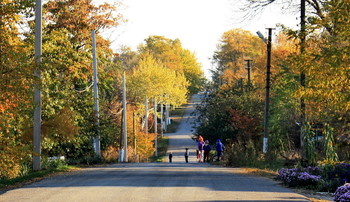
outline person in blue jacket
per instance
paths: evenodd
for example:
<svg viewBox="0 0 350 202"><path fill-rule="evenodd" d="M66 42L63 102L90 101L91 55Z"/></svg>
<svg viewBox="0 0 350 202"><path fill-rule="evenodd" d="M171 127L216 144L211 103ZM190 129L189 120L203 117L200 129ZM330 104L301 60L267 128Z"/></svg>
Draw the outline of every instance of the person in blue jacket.
<svg viewBox="0 0 350 202"><path fill-rule="evenodd" d="M224 150L224 146L221 142L220 139L217 139L216 142L216 147L217 157L217 161L220 161L222 154L222 153Z"/></svg>
<svg viewBox="0 0 350 202"><path fill-rule="evenodd" d="M208 140L206 140L203 148L204 152L204 157L203 162L207 162L211 161L209 159L209 155L212 148L211 149L211 145L210 145Z"/></svg>
<svg viewBox="0 0 350 202"><path fill-rule="evenodd" d="M204 141L199 141L198 144L199 159L199 162L203 162L203 152L204 154L203 150L204 146Z"/></svg>

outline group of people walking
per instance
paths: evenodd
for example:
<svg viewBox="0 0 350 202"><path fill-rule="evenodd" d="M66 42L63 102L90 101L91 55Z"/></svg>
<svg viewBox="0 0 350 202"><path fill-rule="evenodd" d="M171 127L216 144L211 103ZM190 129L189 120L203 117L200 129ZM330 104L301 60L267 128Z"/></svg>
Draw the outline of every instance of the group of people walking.
<svg viewBox="0 0 350 202"><path fill-rule="evenodd" d="M197 158L198 162L210 162L211 158L210 157L210 151L212 150L212 146L210 145L208 140L204 140L202 136L199 136L198 140L197 149ZM217 139L216 142L215 148L216 152L216 161L220 161L224 150L224 146L220 140L221 139ZM190 155L189 149L187 148L185 148L185 154L184 152L185 162L188 163L188 158ZM172 158L173 156L171 152L169 154L169 160L170 164L172 162Z"/></svg>
<svg viewBox="0 0 350 202"><path fill-rule="evenodd" d="M198 140L197 151L197 158L199 162L209 162L210 160L210 152L212 149L211 145L210 145L208 140L204 140L202 136L199 136ZM217 159L215 160L220 161L221 159L222 153L224 149L224 147L219 138L216 140L216 144L215 146Z"/></svg>

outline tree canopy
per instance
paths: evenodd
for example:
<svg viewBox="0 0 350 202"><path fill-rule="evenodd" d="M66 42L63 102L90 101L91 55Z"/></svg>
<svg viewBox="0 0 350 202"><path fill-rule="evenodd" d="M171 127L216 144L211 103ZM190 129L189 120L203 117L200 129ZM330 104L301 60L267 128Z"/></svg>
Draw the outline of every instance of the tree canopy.
<svg viewBox="0 0 350 202"><path fill-rule="evenodd" d="M305 40L301 45L301 31L288 28L281 26L280 32L277 37L272 43L272 65L271 92L269 128L269 152L265 157L270 160L280 158L290 160L290 154L305 152L307 163L313 164L318 160L325 160L329 161L349 159L349 152L343 152L349 148L349 87L349 61L348 56L349 40L348 21L349 1L310 1L306 0L307 17L304 36ZM249 40L255 38L250 33L240 30L230 30L223 34L221 42L213 57L217 67L213 72L213 84L209 89L209 95L205 101L199 108L200 115L197 124L197 134L209 139L221 138L232 147L230 162L234 164L251 165L243 159L256 159L261 149L263 134L262 126L263 122L264 80L263 74L266 56L262 42L257 40L255 45L250 45ZM247 54L253 61L252 71L261 76L253 77L252 89L244 85L246 77L243 63ZM276 1L272 0L252 1L248 0L249 5L257 10L272 3L289 3L286 1ZM300 128L301 98L305 103L305 112L306 116L304 128ZM301 130L304 130L305 151L302 151L300 135ZM302 71L305 77L305 86L300 83ZM220 131L214 129L212 125L220 125ZM322 134L324 139L316 139ZM304 46L301 52L300 46ZM291 4L297 3L292 0Z"/></svg>
<svg viewBox="0 0 350 202"><path fill-rule="evenodd" d="M156 98L159 103L177 106L186 103L188 95L199 91L204 80L203 73L194 53L182 48L180 40L156 36L147 38L139 51L124 47L119 54L112 51L110 41L101 36L104 31L117 26L125 21L120 13L120 3L112 4L104 3L97 5L91 0L46 0L43 5L42 46L41 79L34 78L34 44L35 34L34 9L35 1L6 1L1 1L0 16L0 159L0 179L11 178L24 174L29 171L32 160L33 118L33 84L39 82L42 95L42 137L41 141L43 168L47 168L47 157L64 155L70 164L98 162L102 159L114 162L118 157L118 151L122 146L121 116L122 110L122 73L126 70L127 80L128 117L127 124L130 132L128 140L132 159L139 155L139 161L147 160L154 152L154 135L145 133L142 129L142 112L145 97ZM99 80L100 125L97 129L95 116L93 109L94 103L92 88L93 80L91 30L96 31L96 38ZM92 139L97 135L98 130L101 137L102 157L95 156ZM134 140L140 142L135 147Z"/></svg>

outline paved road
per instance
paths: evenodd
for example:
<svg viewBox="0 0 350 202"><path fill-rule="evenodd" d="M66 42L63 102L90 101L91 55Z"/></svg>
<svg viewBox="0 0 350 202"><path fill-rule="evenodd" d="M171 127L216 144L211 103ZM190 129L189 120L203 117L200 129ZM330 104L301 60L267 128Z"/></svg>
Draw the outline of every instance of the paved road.
<svg viewBox="0 0 350 202"><path fill-rule="evenodd" d="M133 201L235 201L248 202L252 201L267 202L274 201L295 202L308 201L304 196L294 193L290 190L280 186L275 182L266 178L246 176L242 174L240 169L236 168L223 168L201 163L197 163L193 154L188 164L184 163L184 159L183 155L185 146L191 148L191 153L194 154L196 144L192 141L189 124L192 118L189 113L192 109L190 105L185 114L185 119L180 125L179 133L168 134L170 139L170 146L169 150L174 153L174 163L115 164L109 167L95 168L89 168L67 174L56 176L16 189L8 191L0 196L0 201L62 201L66 202L73 201ZM198 97L191 101L195 102Z"/></svg>

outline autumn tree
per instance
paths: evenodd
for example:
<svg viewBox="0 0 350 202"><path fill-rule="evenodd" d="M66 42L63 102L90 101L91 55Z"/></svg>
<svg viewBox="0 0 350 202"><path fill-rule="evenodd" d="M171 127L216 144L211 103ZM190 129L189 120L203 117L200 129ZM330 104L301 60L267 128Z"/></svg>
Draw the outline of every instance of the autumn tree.
<svg viewBox="0 0 350 202"><path fill-rule="evenodd" d="M204 82L204 74L201 68L201 64L197 60L194 54L188 50L183 48L179 39L172 40L166 38L162 36L151 36L145 39L145 44L140 45L139 50L140 53L145 53L153 55L153 57L160 61L166 67L179 73L179 74L183 74L190 83L189 92L193 94L198 92L201 88Z"/></svg>
<svg viewBox="0 0 350 202"><path fill-rule="evenodd" d="M27 16L30 16L33 5L33 1L2 1L0 4L0 82L0 167L0 179L5 178L11 178L19 175L25 162L29 160L30 147L26 146L23 141L23 133L27 128L31 116L30 114L32 106L31 101L33 77L32 79L33 67L33 61L29 56L29 51L21 38L21 31L18 29L20 25L25 26L26 22L22 20Z"/></svg>
<svg viewBox="0 0 350 202"><path fill-rule="evenodd" d="M245 60L249 59L253 61L255 65L254 66L259 71L252 71L252 77L261 78L260 72L264 66L261 59L264 54L264 45L258 37L253 35L248 31L243 30L239 29L234 29L228 31L223 34L221 38L221 42L218 46L218 50L213 54L213 60L216 65L216 69L218 77L213 79L220 81L223 88L229 88L236 84L239 80L243 78L247 78L247 70L245 69L247 65Z"/></svg>
<svg viewBox="0 0 350 202"><path fill-rule="evenodd" d="M204 74L202 68L201 70L201 65L198 61L194 53L186 49L183 49L181 53L181 60L183 65L183 69L184 75L187 80L190 84L189 89L188 89L190 94L194 94L199 92L202 89L206 79L204 78Z"/></svg>
<svg viewBox="0 0 350 202"><path fill-rule="evenodd" d="M266 61L265 44L258 38L247 31L239 30L230 30L224 33L221 42L213 56L217 69L213 71L215 76L207 98L198 108L199 114L196 127L196 133L201 135L213 141L217 138L221 138L229 145L227 150L230 154L229 164L240 165L252 165L257 161L265 159L257 158L261 152L262 148L263 121L264 113L265 73ZM270 130L269 153L266 157L273 159L278 157L279 152L288 150L286 146L290 145L294 140L292 136L284 136L294 129L295 123L291 124L295 117L295 108L298 102L290 97L297 87L288 91L281 90L282 86L299 86L295 78L298 78L298 72L292 75L288 74L289 77L282 73L286 71L287 65L287 58L294 56L297 50L295 41L291 40L281 32L273 42L272 74L271 109ZM246 79L247 75L245 60L249 58L253 61L252 70L252 86L249 87L242 82L241 78ZM282 74L285 76L281 82Z"/></svg>
<svg viewBox="0 0 350 202"><path fill-rule="evenodd" d="M135 102L139 103L143 103L145 98L156 98L160 100L164 101L164 104L170 104L176 106L178 106L186 102L187 96L186 98L188 83L183 75L165 67L162 63L158 61L151 55L146 54L140 58L138 65L134 68L131 76L128 80L128 86L129 94Z"/></svg>
<svg viewBox="0 0 350 202"><path fill-rule="evenodd" d="M69 158L79 158L89 153L93 156L93 150L90 138L95 135L96 129L94 125L93 103L92 88L91 90L92 80L91 53L92 49L91 42L91 30L96 30L96 35L98 58L99 62L98 69L100 76L100 90L101 112L109 112L103 108L106 107L116 98L118 89L114 89L114 84L111 80L117 80L119 68L112 61L114 55L110 47L110 42L99 35L102 31L116 25L123 20L117 12L118 7L106 3L98 6L94 5L91 0L61 0L59 1L49 1L44 4L43 15L43 41L42 74L43 112L42 116L43 122L43 153L47 155L64 155ZM108 120L102 120L104 118L108 119L109 115L101 114L102 129L107 132L102 135L107 135L113 133L107 126L119 128L117 125L109 124ZM34 33L33 24L31 21L31 30L25 34L28 46L32 47ZM107 147L110 141L106 142L102 141L102 147Z"/></svg>
<svg viewBox="0 0 350 202"><path fill-rule="evenodd" d="M292 59L289 67L292 72L299 72L300 76L300 85L293 95L300 98L301 102L301 110L295 109L307 119L301 117L301 122L317 123L318 124L322 123L326 124L331 123L332 127L336 128L339 143L346 146L348 143L346 135L348 119L348 101L344 92L348 85L348 79L343 76L347 65L345 51L348 43L347 34L344 27L348 26L349 22L343 18L348 14L349 6L347 1L319 0L286 1L280 0L264 0L256 1L246 0L246 8L251 9L255 13L259 12L268 5L280 3L286 5L288 4L299 8L301 12L301 22L300 30L286 29L289 36L295 39L299 42L300 54ZM303 141L301 136L300 142ZM345 156L349 156L348 152ZM290 7L283 6L289 9Z"/></svg>
<svg viewBox="0 0 350 202"><path fill-rule="evenodd" d="M304 96L307 103L307 112L309 116L308 122L318 122L326 124L330 124L330 127L335 129L335 136L338 140L339 144L343 144L345 148L348 143L349 119L349 97L347 93L349 89L349 77L348 73L349 65L349 32L347 28L349 25L349 21L344 15L348 15L350 3L347 1L334 1L330 0L322 4L322 11L323 15L310 19L310 26L312 31L307 40L309 44L305 51L305 55L301 59L300 63L296 63L296 67L300 68L302 64L306 70L307 82L307 87L304 92L298 92L298 96ZM349 157L349 153L343 155Z"/></svg>

